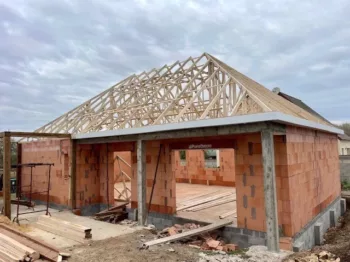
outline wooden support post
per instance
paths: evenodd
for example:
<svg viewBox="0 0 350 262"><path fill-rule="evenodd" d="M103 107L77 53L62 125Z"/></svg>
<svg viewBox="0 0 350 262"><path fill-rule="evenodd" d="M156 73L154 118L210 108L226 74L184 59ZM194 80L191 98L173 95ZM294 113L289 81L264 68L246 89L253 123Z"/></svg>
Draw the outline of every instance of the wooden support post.
<svg viewBox="0 0 350 262"><path fill-rule="evenodd" d="M269 129L261 131L262 143L263 171L264 171L264 193L265 207L266 221L267 237L267 241L268 251L279 252L279 241L278 218L278 214L277 207L275 170L274 149L273 132Z"/></svg>
<svg viewBox="0 0 350 262"><path fill-rule="evenodd" d="M138 223L139 225L143 225L145 224L146 214L146 163L146 158L145 141L141 140L137 140L137 174L138 202Z"/></svg>
<svg viewBox="0 0 350 262"><path fill-rule="evenodd" d="M10 181L11 173L11 136L10 136L5 132L3 136L3 189L3 197L4 211L4 215L11 219L11 185Z"/></svg>
<svg viewBox="0 0 350 262"><path fill-rule="evenodd" d="M70 192L71 208L74 209L76 208L76 147L77 145L76 140L71 139L70 161Z"/></svg>

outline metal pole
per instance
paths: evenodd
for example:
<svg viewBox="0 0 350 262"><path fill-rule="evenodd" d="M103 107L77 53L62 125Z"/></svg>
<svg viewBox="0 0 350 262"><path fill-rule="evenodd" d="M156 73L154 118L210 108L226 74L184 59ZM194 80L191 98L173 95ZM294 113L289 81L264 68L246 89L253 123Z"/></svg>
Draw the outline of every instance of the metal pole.
<svg viewBox="0 0 350 262"><path fill-rule="evenodd" d="M51 169L51 165L49 165L48 181L48 185L47 196L46 211L46 215L50 214L49 213L49 199L50 193L49 195L50 191L50 185Z"/></svg>

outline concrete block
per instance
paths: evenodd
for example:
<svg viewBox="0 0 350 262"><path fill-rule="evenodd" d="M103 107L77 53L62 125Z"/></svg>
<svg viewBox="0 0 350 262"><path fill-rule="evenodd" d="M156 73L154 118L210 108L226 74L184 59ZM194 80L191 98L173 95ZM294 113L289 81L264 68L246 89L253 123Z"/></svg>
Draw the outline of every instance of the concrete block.
<svg viewBox="0 0 350 262"><path fill-rule="evenodd" d="M329 211L330 221L330 227L335 227L336 225L336 214L334 209L332 209Z"/></svg>
<svg viewBox="0 0 350 262"><path fill-rule="evenodd" d="M346 211L346 199L342 199L344 198L340 199L340 205L341 215L344 215Z"/></svg>
<svg viewBox="0 0 350 262"><path fill-rule="evenodd" d="M323 227L323 224L321 223L316 223L314 226L314 237L315 245L322 245L323 241L323 237L322 235L323 229L322 231Z"/></svg>
<svg viewBox="0 0 350 262"><path fill-rule="evenodd" d="M304 245L305 247L304 242L298 241L299 242L295 242L293 245L293 252L299 252L305 249L304 247Z"/></svg>
<svg viewBox="0 0 350 262"><path fill-rule="evenodd" d="M265 245L266 240L261 238L253 237L249 237L248 240L248 244L251 245Z"/></svg>
<svg viewBox="0 0 350 262"><path fill-rule="evenodd" d="M244 235L253 236L253 231L248 229L243 229L243 233Z"/></svg>

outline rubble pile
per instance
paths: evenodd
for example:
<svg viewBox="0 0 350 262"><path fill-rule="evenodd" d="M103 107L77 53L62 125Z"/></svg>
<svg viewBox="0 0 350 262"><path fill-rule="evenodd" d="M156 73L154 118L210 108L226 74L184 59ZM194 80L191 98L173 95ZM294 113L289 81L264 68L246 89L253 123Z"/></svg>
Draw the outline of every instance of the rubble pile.
<svg viewBox="0 0 350 262"><path fill-rule="evenodd" d="M214 231L210 232L184 239L179 240L179 242L188 244L190 247L197 248L203 250L215 250L227 252L237 250L238 246L234 244L226 244L219 235ZM165 228L157 234L158 238L162 238L175 235L181 233L191 230L199 228L201 226L193 223L187 223L183 225L175 224L174 226Z"/></svg>
<svg viewBox="0 0 350 262"><path fill-rule="evenodd" d="M339 262L341 261L340 258L339 258L333 254L327 251L322 251L318 253L311 253L306 256L300 257L290 258L284 261L287 262L333 262L331 261Z"/></svg>

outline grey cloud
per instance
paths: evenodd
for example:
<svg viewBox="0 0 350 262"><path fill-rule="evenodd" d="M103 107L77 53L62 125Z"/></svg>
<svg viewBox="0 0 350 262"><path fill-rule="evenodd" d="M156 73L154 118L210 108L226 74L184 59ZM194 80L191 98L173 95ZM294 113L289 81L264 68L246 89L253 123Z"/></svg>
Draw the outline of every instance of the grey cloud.
<svg viewBox="0 0 350 262"><path fill-rule="evenodd" d="M133 73L145 71L192 56L197 56L205 51L211 53L269 88L279 86L282 90L303 100L330 120L339 121L349 120L350 106L347 102L350 95L349 79L350 47L350 22L348 18L350 2L345 0L329 3L321 1L271 0L260 3L256 1L181 1L113 1L81 0L72 1L20 0L6 1L2 0L0 7L0 129L15 129L32 130L50 121Z"/></svg>

